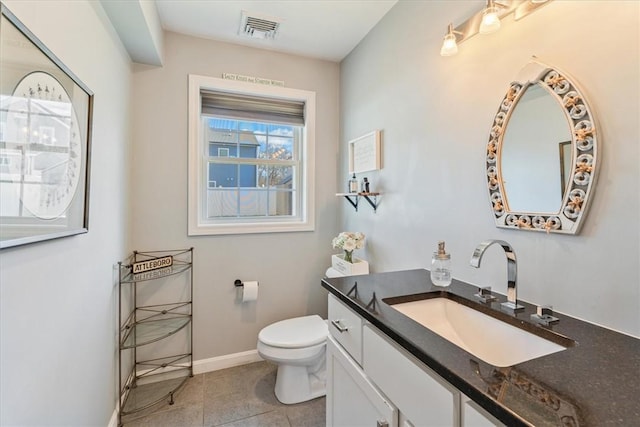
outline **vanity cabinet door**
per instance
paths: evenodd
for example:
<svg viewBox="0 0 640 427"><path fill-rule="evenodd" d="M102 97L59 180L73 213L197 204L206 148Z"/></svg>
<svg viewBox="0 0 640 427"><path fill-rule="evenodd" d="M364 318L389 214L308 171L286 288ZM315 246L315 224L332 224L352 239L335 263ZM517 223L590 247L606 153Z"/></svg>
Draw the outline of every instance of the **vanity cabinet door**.
<svg viewBox="0 0 640 427"><path fill-rule="evenodd" d="M371 325L364 325L363 330L363 366L365 374L392 400L399 410L413 426L458 426L460 421L460 392L423 364L400 347L389 340L384 335Z"/></svg>
<svg viewBox="0 0 640 427"><path fill-rule="evenodd" d="M357 364L349 356L345 351L333 338L329 337L327 341L327 389L326 402L327 406L326 423L328 427L398 427L398 411L378 390L368 379Z"/></svg>
<svg viewBox="0 0 640 427"><path fill-rule="evenodd" d="M503 424L465 395L461 395L462 404L461 413L462 411L461 422L461 427L505 427Z"/></svg>

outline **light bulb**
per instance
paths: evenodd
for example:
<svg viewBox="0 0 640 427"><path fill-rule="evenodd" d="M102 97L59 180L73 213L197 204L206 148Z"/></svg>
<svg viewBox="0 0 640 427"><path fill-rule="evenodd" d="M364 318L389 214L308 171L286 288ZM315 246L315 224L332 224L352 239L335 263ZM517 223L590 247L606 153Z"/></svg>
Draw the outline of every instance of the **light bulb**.
<svg viewBox="0 0 640 427"><path fill-rule="evenodd" d="M483 13L482 19L479 30L479 34L489 34L495 32L499 30L501 25L500 20L498 16L498 8L490 2L486 8Z"/></svg>
<svg viewBox="0 0 640 427"><path fill-rule="evenodd" d="M454 35L453 25L449 24L447 33L444 38L442 47L440 52L441 56L452 56L458 53L458 49L457 42L455 34Z"/></svg>
<svg viewBox="0 0 640 427"><path fill-rule="evenodd" d="M458 53L458 48L455 35L453 34L447 34L444 38L441 50L440 52L441 56L452 56Z"/></svg>

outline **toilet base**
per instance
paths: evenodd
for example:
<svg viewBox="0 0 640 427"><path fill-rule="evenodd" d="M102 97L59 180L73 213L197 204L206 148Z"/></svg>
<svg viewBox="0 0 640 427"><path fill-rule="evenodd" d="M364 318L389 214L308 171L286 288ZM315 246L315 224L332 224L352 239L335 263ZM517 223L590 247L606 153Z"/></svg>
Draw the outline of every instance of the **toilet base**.
<svg viewBox="0 0 640 427"><path fill-rule="evenodd" d="M277 372L275 388L275 394L278 400L284 404L295 404L321 397L326 395L326 380L325 357L322 357L318 364L308 367L283 364L279 364Z"/></svg>

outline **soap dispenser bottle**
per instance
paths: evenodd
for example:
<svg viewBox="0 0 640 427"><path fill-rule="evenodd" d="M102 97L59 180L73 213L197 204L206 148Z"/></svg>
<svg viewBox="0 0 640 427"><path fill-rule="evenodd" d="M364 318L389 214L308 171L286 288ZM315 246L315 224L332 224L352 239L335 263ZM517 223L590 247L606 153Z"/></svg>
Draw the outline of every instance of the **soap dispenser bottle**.
<svg viewBox="0 0 640 427"><path fill-rule="evenodd" d="M452 279L451 276L451 256L445 250L445 241L438 241L438 251L434 252L431 264L430 278L433 284L437 286L445 287L450 285Z"/></svg>
<svg viewBox="0 0 640 427"><path fill-rule="evenodd" d="M356 177L355 173L354 173L352 178L349 181L348 185L349 189L349 193L357 193L358 191L358 181Z"/></svg>

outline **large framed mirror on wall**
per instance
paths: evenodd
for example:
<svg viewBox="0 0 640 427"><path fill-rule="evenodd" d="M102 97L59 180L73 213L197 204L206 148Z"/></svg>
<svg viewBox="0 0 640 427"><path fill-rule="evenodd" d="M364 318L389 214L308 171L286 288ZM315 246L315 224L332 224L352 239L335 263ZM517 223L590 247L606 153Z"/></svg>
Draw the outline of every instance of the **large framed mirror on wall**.
<svg viewBox="0 0 640 427"><path fill-rule="evenodd" d="M486 176L492 212L498 227L552 233L577 234L583 221L595 187L598 165L598 140L595 119L587 101L575 82L563 72L534 60L523 68L516 81L511 83L500 105L491 127L485 158Z"/></svg>
<svg viewBox="0 0 640 427"><path fill-rule="evenodd" d="M0 39L2 43L0 50L0 249L80 234L88 232L90 157L93 92L42 43L42 42L0 2Z"/></svg>

